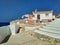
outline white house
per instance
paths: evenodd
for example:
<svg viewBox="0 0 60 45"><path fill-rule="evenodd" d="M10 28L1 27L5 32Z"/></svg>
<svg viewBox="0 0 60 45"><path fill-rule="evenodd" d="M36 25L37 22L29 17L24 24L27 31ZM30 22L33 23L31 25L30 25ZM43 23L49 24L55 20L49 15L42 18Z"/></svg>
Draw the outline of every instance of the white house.
<svg viewBox="0 0 60 45"><path fill-rule="evenodd" d="M53 11L35 11L34 13L33 11L34 19L35 20L40 20L40 21L48 19L46 20L52 20L53 18Z"/></svg>

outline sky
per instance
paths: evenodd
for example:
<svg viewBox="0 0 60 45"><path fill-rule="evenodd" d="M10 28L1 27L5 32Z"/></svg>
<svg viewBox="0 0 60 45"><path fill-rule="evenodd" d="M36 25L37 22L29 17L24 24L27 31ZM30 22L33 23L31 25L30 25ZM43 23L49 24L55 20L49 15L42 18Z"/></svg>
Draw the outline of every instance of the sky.
<svg viewBox="0 0 60 45"><path fill-rule="evenodd" d="M53 14L60 14L60 0L0 0L0 22L10 22L10 21L18 19L18 16L21 20L21 16L25 14L30 14L36 9L39 11L49 10L53 10Z"/></svg>

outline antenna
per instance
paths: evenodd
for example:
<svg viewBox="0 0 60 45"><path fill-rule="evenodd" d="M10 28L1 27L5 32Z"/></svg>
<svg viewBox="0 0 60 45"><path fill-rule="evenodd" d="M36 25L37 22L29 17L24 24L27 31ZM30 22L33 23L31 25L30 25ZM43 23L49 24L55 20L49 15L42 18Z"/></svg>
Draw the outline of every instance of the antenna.
<svg viewBox="0 0 60 45"><path fill-rule="evenodd" d="M37 9L34 9L36 10L32 12L33 15L36 11L37 13Z"/></svg>
<svg viewBox="0 0 60 45"><path fill-rule="evenodd" d="M35 9L35 12L37 12L37 9Z"/></svg>

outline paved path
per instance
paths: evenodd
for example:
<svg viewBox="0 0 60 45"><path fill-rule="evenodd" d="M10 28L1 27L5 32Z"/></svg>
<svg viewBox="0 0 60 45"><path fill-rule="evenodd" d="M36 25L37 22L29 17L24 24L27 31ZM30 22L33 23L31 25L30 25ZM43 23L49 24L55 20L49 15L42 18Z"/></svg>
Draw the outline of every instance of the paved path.
<svg viewBox="0 0 60 45"><path fill-rule="evenodd" d="M36 38L31 35L30 36L31 32L25 32L17 34L15 36L11 36L7 43L1 45L42 45L49 44L49 43L42 41L40 41L40 40Z"/></svg>

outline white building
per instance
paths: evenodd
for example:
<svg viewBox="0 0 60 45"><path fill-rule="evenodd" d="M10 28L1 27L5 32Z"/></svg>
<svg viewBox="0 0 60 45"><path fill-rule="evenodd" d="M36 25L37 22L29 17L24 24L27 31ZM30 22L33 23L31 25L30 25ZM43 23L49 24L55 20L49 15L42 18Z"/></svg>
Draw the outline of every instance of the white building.
<svg viewBox="0 0 60 45"><path fill-rule="evenodd" d="M53 19L53 11L35 11L34 13L33 11L34 19L35 20L40 20L41 21L46 19L51 20Z"/></svg>

